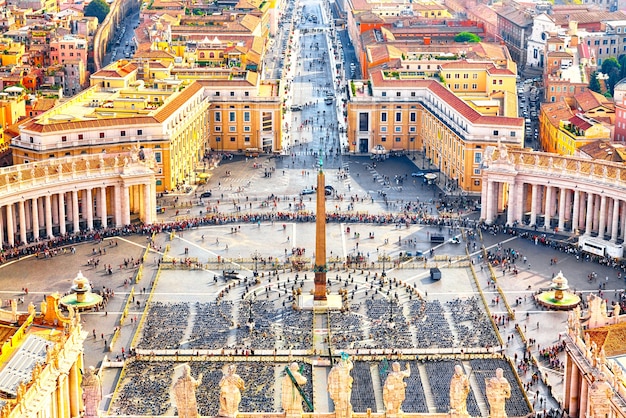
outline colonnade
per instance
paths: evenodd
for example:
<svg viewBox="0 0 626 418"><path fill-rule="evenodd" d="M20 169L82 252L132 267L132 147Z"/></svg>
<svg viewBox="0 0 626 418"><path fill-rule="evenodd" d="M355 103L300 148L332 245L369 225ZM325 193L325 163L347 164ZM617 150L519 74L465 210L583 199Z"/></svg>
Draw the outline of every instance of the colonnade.
<svg viewBox="0 0 626 418"><path fill-rule="evenodd" d="M518 150L509 150L502 146L498 148L492 147L486 151L482 180L481 218L488 224L498 221L510 225L520 223L552 230L592 236L615 243L626 239L626 172L621 165L606 161L594 161L571 157Z"/></svg>
<svg viewBox="0 0 626 418"><path fill-rule="evenodd" d="M13 246L81 231L89 231L95 228L120 227L131 223L131 213L136 213L144 223L152 223L156 218L156 191L154 172L138 162L130 174L128 159L122 163L118 157L93 156L99 167L89 163L89 157L73 157L54 161L54 166L50 162L31 163L0 170L0 250L4 245Z"/></svg>

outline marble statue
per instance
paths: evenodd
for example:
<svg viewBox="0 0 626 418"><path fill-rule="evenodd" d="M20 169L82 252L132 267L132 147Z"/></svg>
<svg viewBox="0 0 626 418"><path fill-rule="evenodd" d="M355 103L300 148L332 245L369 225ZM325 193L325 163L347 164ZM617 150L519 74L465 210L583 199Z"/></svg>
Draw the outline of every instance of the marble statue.
<svg viewBox="0 0 626 418"><path fill-rule="evenodd" d="M604 373L600 373L597 378L591 386L589 390L589 418L602 418L611 416L611 399L613 395L613 391L606 379Z"/></svg>
<svg viewBox="0 0 626 418"><path fill-rule="evenodd" d="M282 382L282 405L287 417L294 416L301 416L303 409L302 403L303 399L299 391L293 383L289 375L286 372ZM299 373L299 363L294 362L289 365L289 370L294 379L298 384L301 387L307 383L307 379Z"/></svg>
<svg viewBox="0 0 626 418"><path fill-rule="evenodd" d="M35 306L31 301L28 306L28 312L29 316L33 316L36 315L36 310Z"/></svg>
<svg viewBox="0 0 626 418"><path fill-rule="evenodd" d="M613 307L613 316L615 319L615 323L618 323L618 318L620 314L621 310L620 305L616 303Z"/></svg>
<svg viewBox="0 0 626 418"><path fill-rule="evenodd" d="M189 365L185 363L183 375L179 377L174 386L174 395L179 418L196 418L199 416L198 411L195 391L202 381L202 374L198 375L198 379L194 379L191 375L191 369Z"/></svg>
<svg viewBox="0 0 626 418"><path fill-rule="evenodd" d="M241 391L245 387L243 379L236 373L236 366L231 364L223 367L223 376L219 383L220 387L220 396L219 400L220 404L219 409L218 416L232 418L236 417L241 399Z"/></svg>
<svg viewBox="0 0 626 418"><path fill-rule="evenodd" d="M469 415L467 408L467 397L470 390L469 379L465 374L461 365L456 365L455 370L450 383L450 405L451 413L459 415Z"/></svg>
<svg viewBox="0 0 626 418"><path fill-rule="evenodd" d="M342 353L341 360L332 367L327 380L330 397L333 401L335 410L335 418L351 418L352 414L352 406L350 402L352 390L353 379L350 374L353 367L353 364L349 357L346 353Z"/></svg>
<svg viewBox="0 0 626 418"><path fill-rule="evenodd" d="M383 398L387 416L392 415L399 415L403 413L401 408L402 404L405 399L405 389L407 384L403 381L405 377L409 377L411 373L409 363L406 364L406 368L403 372L399 363L395 361L392 365L392 370L388 375L383 388Z"/></svg>
<svg viewBox="0 0 626 418"><path fill-rule="evenodd" d="M102 386L100 378L97 374L94 367L90 366L82 381L83 391L83 399L85 410L84 418L92 418L99 417L98 407L102 399Z"/></svg>
<svg viewBox="0 0 626 418"><path fill-rule="evenodd" d="M506 418L505 402L511 395L511 387L507 379L503 375L503 368L496 368L496 376L486 381L486 393L490 409L490 418Z"/></svg>

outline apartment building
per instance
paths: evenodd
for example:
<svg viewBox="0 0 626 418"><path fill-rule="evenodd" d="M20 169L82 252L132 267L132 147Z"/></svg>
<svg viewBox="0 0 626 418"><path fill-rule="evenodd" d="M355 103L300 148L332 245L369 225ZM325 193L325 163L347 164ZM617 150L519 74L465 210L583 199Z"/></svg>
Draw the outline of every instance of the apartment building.
<svg viewBox="0 0 626 418"><path fill-rule="evenodd" d="M156 189L160 193L193 182L196 165L209 150L224 152L234 151L278 152L281 148L281 107L277 84L261 84L256 73L250 72L240 75L196 81L190 78L185 83L180 80L138 80L138 65L121 60L92 75L91 87L20 126L20 135L13 140L12 145L14 163L18 164L55 158L85 154L127 152L132 145L151 150L157 162Z"/></svg>
<svg viewBox="0 0 626 418"><path fill-rule="evenodd" d="M433 79L419 79L407 72L393 72L381 70L370 73L370 79L352 83L350 100L348 104L348 152L363 154L373 152L422 152L424 156L459 187L468 192L479 192L481 188L481 163L486 147L501 142L513 147L522 147L524 133L523 119L519 118L480 113L480 106L475 107L460 98L438 81Z"/></svg>
<svg viewBox="0 0 626 418"><path fill-rule="evenodd" d="M88 55L88 46L86 38L77 37L72 35L66 35L64 36L50 41L50 56L52 64L62 64L68 61L73 61L78 60L82 61L86 68L87 64Z"/></svg>

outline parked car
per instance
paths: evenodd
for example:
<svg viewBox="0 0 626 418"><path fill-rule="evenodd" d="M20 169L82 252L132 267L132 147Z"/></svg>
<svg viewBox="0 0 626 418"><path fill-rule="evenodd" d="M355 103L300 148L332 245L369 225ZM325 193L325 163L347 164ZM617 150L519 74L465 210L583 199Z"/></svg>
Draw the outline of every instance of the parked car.
<svg viewBox="0 0 626 418"><path fill-rule="evenodd" d="M315 192L315 190L314 189L310 189L306 188L301 191L301 195L305 195L314 194Z"/></svg>
<svg viewBox="0 0 626 418"><path fill-rule="evenodd" d="M202 198L210 198L212 196L212 192L208 191L204 192L199 196Z"/></svg>

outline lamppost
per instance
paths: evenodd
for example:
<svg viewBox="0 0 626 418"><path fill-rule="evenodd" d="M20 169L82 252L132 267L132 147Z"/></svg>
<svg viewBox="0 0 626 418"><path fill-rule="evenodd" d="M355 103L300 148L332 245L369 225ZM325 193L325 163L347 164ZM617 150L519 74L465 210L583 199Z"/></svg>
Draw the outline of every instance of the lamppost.
<svg viewBox="0 0 626 418"><path fill-rule="evenodd" d="M252 308L253 301L253 297L249 298L251 299L248 299L249 311L249 317L247 322L250 330L254 329L254 320Z"/></svg>
<svg viewBox="0 0 626 418"><path fill-rule="evenodd" d="M382 268L381 277L386 277L387 273L386 275L385 263L388 261L390 261L390 257L384 253L379 257L379 261L383 262L382 263Z"/></svg>
<svg viewBox="0 0 626 418"><path fill-rule="evenodd" d="M258 272L257 265L260 255L258 251L256 249L255 251L252 255L252 259L254 260L254 267L253 276L256 277L258 276Z"/></svg>

